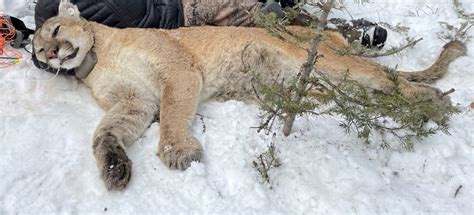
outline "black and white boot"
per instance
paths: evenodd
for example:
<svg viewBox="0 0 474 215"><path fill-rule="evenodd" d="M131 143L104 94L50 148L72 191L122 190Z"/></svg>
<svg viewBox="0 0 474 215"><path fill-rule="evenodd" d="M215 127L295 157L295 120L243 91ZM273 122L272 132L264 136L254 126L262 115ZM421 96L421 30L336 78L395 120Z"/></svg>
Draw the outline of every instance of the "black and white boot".
<svg viewBox="0 0 474 215"><path fill-rule="evenodd" d="M386 29L383 28L378 25L372 25L367 27L363 28L363 31L359 40L361 43L363 45L370 48L374 48L379 49L383 48L387 39L387 33Z"/></svg>
<svg viewBox="0 0 474 215"><path fill-rule="evenodd" d="M384 47L388 35L387 30L380 26L375 23L362 19L353 20L349 21L337 18L333 18L328 21L328 28L338 31L351 42L356 41L360 42L361 45L371 48L380 49Z"/></svg>

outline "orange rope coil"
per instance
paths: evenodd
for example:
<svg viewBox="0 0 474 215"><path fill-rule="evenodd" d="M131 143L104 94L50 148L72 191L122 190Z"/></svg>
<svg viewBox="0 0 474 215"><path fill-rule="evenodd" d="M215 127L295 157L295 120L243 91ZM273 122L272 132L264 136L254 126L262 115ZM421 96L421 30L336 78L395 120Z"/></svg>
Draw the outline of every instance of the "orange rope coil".
<svg viewBox="0 0 474 215"><path fill-rule="evenodd" d="M11 49L7 49L5 48L8 44L10 42L15 38L16 32L14 27L9 21L7 17L3 15L0 15L0 68L4 68L17 64L22 57L22 54L18 51Z"/></svg>

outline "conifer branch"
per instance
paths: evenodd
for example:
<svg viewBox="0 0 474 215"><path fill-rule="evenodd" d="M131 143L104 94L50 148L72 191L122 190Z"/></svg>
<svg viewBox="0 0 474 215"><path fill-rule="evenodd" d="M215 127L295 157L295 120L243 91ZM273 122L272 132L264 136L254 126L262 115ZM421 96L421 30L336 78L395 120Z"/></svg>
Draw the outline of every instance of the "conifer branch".
<svg viewBox="0 0 474 215"><path fill-rule="evenodd" d="M459 108L449 105L440 105L436 99L426 99L432 97L421 94L405 95L401 89L401 82L396 71L386 68L386 76L393 83L382 90L373 89L349 78L349 70L342 79L332 80L315 66L319 56L318 49L323 40L323 32L326 24L327 16L331 10L331 5L335 1L328 1L322 16L316 26L307 26L314 33L310 40L299 40L298 35L290 34L284 25L287 21L279 21L272 17L268 18L262 17L264 27L272 29L273 34L282 38L288 42L307 42L310 47L305 49L308 53L306 62L300 68L296 76L288 80L274 81L270 83L266 80L261 79L258 72L252 70L244 61L244 53L240 56L246 71L252 75L252 87L263 111L262 118L263 122L257 127L259 132L263 130L270 132L275 119L283 119L283 133L289 136L296 116L305 114L314 115L328 114L342 117L341 127L347 132L355 131L364 142L369 143L373 141L373 134L380 134L382 138L381 147L391 146L386 142L385 137L392 137L396 139L408 150L412 149L414 139L420 139L440 131L448 133L448 122L451 115L459 112ZM421 39L411 40L406 44L385 53L379 53L375 56L383 56L395 54L418 43ZM368 57L375 57L367 51L363 56ZM465 31L470 26L466 25L459 28ZM446 96L454 91L450 90L442 94ZM435 125L429 123L430 119Z"/></svg>
<svg viewBox="0 0 474 215"><path fill-rule="evenodd" d="M298 74L298 80L297 89L305 89L308 84L308 79L310 75L314 68L318 55L318 49L320 44L323 39L324 30L327 24L327 19L330 12L334 4L334 0L331 0L324 4L322 14L319 20L320 20L316 29L316 34L310 42L310 48L307 50L308 54L306 62L302 65ZM284 126L283 131L284 135L288 136L291 132L294 122L297 113L288 113L284 120ZM293 100L298 103L302 100L302 93L296 93ZM296 91L299 92L299 90Z"/></svg>

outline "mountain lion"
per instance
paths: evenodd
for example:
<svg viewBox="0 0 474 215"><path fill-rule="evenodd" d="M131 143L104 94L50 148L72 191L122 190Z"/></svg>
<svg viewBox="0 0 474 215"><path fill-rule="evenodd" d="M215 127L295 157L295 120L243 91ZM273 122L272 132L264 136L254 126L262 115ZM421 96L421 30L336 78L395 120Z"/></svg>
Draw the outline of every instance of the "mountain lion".
<svg viewBox="0 0 474 215"><path fill-rule="evenodd" d="M281 80L295 75L306 58L306 51L272 36L265 29L242 27L214 27L208 26L183 28L172 30L128 28L118 29L81 19L76 6L69 3L60 5L59 15L48 20L36 31L33 41L34 51L39 61L46 63L54 68L77 69L83 66L85 59L92 56L98 61L85 73L78 76L91 90L98 102L107 112L97 128L93 137L93 150L99 170L107 189L121 190L127 186L131 176L131 162L126 154L126 146L134 143L151 123L155 114L159 113L160 121L160 138L158 156L165 165L172 169L187 169L193 161L200 161L202 154L202 147L198 141L191 133L191 127L198 103L209 98L252 100L254 95L251 84L252 76L243 72L248 65L264 80ZM333 80L340 78L349 70L349 77L374 90L388 90L392 84L380 65L361 57L337 55L328 45L340 48L348 44L341 35L327 30L324 34L325 40L318 50L321 55L316 64L317 68ZM450 105L449 97L443 95L441 91L426 84L440 77L447 71L449 63L466 53L466 47L461 42L451 42L446 45L435 64L426 70L410 73L402 73L401 87L404 94L421 93L437 101L439 105Z"/></svg>

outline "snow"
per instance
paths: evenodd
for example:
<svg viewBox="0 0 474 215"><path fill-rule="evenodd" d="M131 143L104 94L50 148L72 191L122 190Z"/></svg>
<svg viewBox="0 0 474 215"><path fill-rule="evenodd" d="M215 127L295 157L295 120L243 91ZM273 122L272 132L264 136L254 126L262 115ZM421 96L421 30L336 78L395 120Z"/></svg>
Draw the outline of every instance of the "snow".
<svg viewBox="0 0 474 215"><path fill-rule="evenodd" d="M75 78L59 76L50 80L54 75L35 69L26 52L20 64L0 71L0 214L75 214L79 213L102 214L318 214L426 214L431 213L472 214L474 198L474 164L473 160L474 134L474 111L467 106L474 101L474 41L468 44L468 55L452 64L448 75L435 85L443 90L456 89L451 100L466 109L452 119L450 135L440 133L416 143L414 152L405 151L395 143L392 149L380 149L378 145L365 145L353 134L347 135L338 127L339 119L335 117L306 117L297 119L293 135L285 137L278 131L274 140L283 164L270 172L273 188L261 183L258 172L251 166L255 156L264 151L273 138L252 128L258 124L259 107L236 101L203 103L197 111L205 117L195 116L194 133L204 146L204 157L202 163L195 163L186 171L169 171L155 155L159 138L159 123L153 123L143 136L126 151L133 162L133 176L126 190L107 192L99 178L91 148L91 137L104 112L96 103L89 90ZM433 63L444 43L436 37L436 32L441 31L438 21L460 24L449 0L441 1L385 0L359 5L347 0L348 9L353 17L404 25L411 27L408 35L425 38L415 48L405 51L403 56L381 58L376 61L405 70L414 70L426 67ZM0 12L17 16L34 27L31 0L0 0ZM399 44L404 37L390 31L388 44ZM467 11L473 12L474 7L469 0L461 0ZM332 16L348 18L348 13L338 12ZM462 185L456 197L455 192Z"/></svg>

